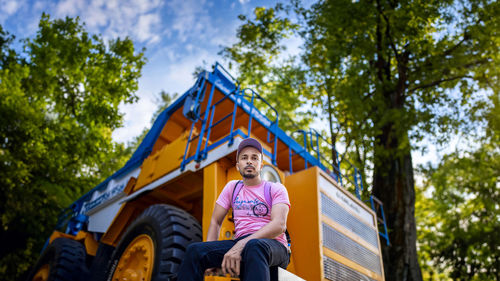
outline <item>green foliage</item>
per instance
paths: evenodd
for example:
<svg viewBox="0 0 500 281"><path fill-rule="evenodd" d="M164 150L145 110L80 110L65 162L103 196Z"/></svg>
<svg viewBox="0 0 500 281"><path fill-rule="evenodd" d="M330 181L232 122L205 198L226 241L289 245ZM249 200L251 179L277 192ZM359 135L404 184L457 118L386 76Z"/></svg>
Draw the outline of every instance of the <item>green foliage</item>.
<svg viewBox="0 0 500 281"><path fill-rule="evenodd" d="M249 19L243 15L239 17L243 24L238 28L237 35L239 41L232 46L223 48L220 54L229 59L229 69L235 68L232 63L236 63L236 69L239 74L238 79L243 88L250 88L256 91L278 111L280 127L291 132L304 127L311 122L310 114L297 109L306 103L305 95L309 93L303 70L295 64L296 58L283 58L282 54L286 51L286 47L281 41L289 38L298 27L287 18L278 16L284 9L283 5L279 4L272 8L257 7L254 11L254 19ZM268 107L261 104L256 104L272 121L275 117L274 113L265 111Z"/></svg>
<svg viewBox="0 0 500 281"><path fill-rule="evenodd" d="M43 15L35 38L24 40L24 53L18 54L8 46L12 39L0 28L1 58L0 75L0 238L5 242L0 251L0 280L20 280L36 259L43 244L55 225L58 213L85 192L89 190L123 165L129 154L122 144L114 143L111 138L111 132L122 125L122 116L118 110L118 104L134 102L137 98L134 93L144 60L142 52L137 54L130 39L117 39L105 44L99 37L89 35L79 20L70 18L51 20L48 15Z"/></svg>
<svg viewBox="0 0 500 281"><path fill-rule="evenodd" d="M406 136L409 131L412 140L417 141L430 134L440 142L448 141L449 132L456 132L458 125L470 121L459 115L478 88L490 88L498 84L498 72L494 66L498 64L498 38L491 33L500 27L497 15L499 11L498 3L486 1L474 1L466 3L450 1L411 1L397 4L389 1L320 1L309 10L300 10L308 23L305 28L306 42L304 61L309 65L316 80L320 86L330 84L335 99L333 111L347 138L360 139L364 136L377 137L388 124L400 141L395 150L387 150L387 153L406 153L412 146ZM459 89L462 93L458 96L450 95L450 90Z"/></svg>
<svg viewBox="0 0 500 281"><path fill-rule="evenodd" d="M488 96L499 94L500 37L497 32L500 28L500 5L498 1L381 1L320 0L305 8L299 0L292 2L288 9L279 3L275 8L256 8L254 20L241 17L243 22L238 31L239 42L222 50L226 57L236 63L243 84L251 86L265 97L278 102L282 115L290 114L292 122L297 111L304 113L302 121L317 116L323 119L324 131L333 144L342 143L352 163L361 168L363 176L372 175L374 194L383 201L391 232L392 246L383 248L386 279L397 280L407 276L408 280L421 280L415 251L414 188L411 154L425 137L439 144L446 144L456 133L476 131L479 120L474 117L484 109ZM299 35L303 41L300 59L283 55L285 39ZM306 103L306 110L297 110Z"/></svg>
<svg viewBox="0 0 500 281"><path fill-rule="evenodd" d="M430 165L422 169L428 179L422 189L426 192L421 194L417 201L417 219L419 223L419 240L420 254L428 272L437 271L441 277L447 276L455 280L500 280L500 244L497 236L500 231L500 155L499 146L500 126L498 113L500 96L491 96L489 105L483 111L479 118L484 118L486 127L479 148L462 151L458 151L445 156L437 168Z"/></svg>

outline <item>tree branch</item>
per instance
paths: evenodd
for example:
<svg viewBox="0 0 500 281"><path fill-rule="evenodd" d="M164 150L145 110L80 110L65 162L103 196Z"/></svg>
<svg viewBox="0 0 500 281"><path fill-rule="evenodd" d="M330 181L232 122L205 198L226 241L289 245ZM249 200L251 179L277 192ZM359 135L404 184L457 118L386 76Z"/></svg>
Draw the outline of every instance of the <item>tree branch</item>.
<svg viewBox="0 0 500 281"><path fill-rule="evenodd" d="M473 78L472 76L464 75L459 75L461 76L456 76L443 79L440 79L426 84L420 85L411 89L408 90L408 93L411 93L417 90L422 89L433 87L445 82L451 81L464 78L468 78L472 79Z"/></svg>
<svg viewBox="0 0 500 281"><path fill-rule="evenodd" d="M395 45L392 37L390 33L390 23L388 18L385 14L383 10L378 6L379 13L381 14L385 21L387 25L386 30L386 36L388 37L389 43L390 46L393 51L398 62L399 62L400 56Z"/></svg>
<svg viewBox="0 0 500 281"><path fill-rule="evenodd" d="M447 50L443 52L444 53L440 56L447 56L449 55L458 48L461 44L470 39L470 36L466 33L468 32L464 32L463 37L463 39L453 46Z"/></svg>
<svg viewBox="0 0 500 281"><path fill-rule="evenodd" d="M427 61L416 69L415 72L420 72L421 69L427 67L431 66L433 65L433 61L432 59L437 57L441 58L445 58L451 54L456 50L465 42L471 39L471 36L468 34L466 30L465 30L463 34L463 39L448 49L443 52L442 54L431 57L431 59Z"/></svg>

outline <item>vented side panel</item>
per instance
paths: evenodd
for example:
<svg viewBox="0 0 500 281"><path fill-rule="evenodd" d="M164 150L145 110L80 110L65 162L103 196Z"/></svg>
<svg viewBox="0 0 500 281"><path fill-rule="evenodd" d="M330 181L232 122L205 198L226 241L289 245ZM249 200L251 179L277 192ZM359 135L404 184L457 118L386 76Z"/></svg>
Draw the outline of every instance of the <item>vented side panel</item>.
<svg viewBox="0 0 500 281"><path fill-rule="evenodd" d="M323 245L333 251L347 258L372 271L376 273L381 274L381 268L379 256L362 246L353 240L324 223L322 224L323 232Z"/></svg>
<svg viewBox="0 0 500 281"><path fill-rule="evenodd" d="M324 277L329 280L336 281L376 281L372 279L332 259L326 256L323 256L324 270Z"/></svg>
<svg viewBox="0 0 500 281"><path fill-rule="evenodd" d="M377 231L362 222L332 200L327 196L321 192L321 205L322 213L335 222L350 230L357 235L378 249L377 236Z"/></svg>

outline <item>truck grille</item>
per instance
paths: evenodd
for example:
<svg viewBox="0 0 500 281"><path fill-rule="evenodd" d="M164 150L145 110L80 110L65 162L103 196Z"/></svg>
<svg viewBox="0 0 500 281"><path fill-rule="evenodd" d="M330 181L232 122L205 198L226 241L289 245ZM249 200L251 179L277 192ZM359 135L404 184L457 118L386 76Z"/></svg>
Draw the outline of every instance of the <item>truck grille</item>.
<svg viewBox="0 0 500 281"><path fill-rule="evenodd" d="M324 273L324 277L329 280L336 281L376 281L368 277L330 258L323 255Z"/></svg>
<svg viewBox="0 0 500 281"><path fill-rule="evenodd" d="M376 273L381 274L381 268L379 256L375 254L346 236L337 231L331 227L324 223L322 224L323 232L323 245L333 251L347 258L372 271Z"/></svg>
<svg viewBox="0 0 500 281"><path fill-rule="evenodd" d="M341 225L354 233L378 249L377 236L377 231L362 222L336 203L323 193L321 193L321 205L322 213L335 222Z"/></svg>

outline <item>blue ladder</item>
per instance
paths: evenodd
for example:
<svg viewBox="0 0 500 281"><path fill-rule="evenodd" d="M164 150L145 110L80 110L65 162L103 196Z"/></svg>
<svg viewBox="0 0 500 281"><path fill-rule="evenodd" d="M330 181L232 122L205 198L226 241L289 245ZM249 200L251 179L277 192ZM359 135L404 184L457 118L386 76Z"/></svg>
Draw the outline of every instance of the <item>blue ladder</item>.
<svg viewBox="0 0 500 281"><path fill-rule="evenodd" d="M377 198L373 195L370 196L370 201L372 209L373 210L375 211L377 218L377 222L381 224L383 224L384 230L384 232L379 232L379 235L385 238L387 246L391 245L390 244L387 226L386 220L383 207L383 203ZM380 210L381 215L379 217L378 210Z"/></svg>

